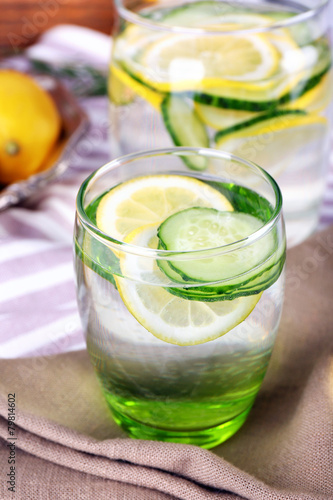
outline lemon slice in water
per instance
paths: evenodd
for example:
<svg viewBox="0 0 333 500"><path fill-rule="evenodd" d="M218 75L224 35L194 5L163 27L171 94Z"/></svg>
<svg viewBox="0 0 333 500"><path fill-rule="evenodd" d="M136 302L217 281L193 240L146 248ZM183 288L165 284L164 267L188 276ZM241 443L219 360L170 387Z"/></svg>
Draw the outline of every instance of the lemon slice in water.
<svg viewBox="0 0 333 500"><path fill-rule="evenodd" d="M258 34L236 35L189 36L184 34L168 35L148 45L140 57L141 73L136 75L144 82L162 92L177 91L199 88L201 89L218 87L226 80L234 80L248 82L253 82L267 78L274 74L279 64L279 54L276 48L268 41L267 37ZM153 70L148 78L143 68L149 68Z"/></svg>
<svg viewBox="0 0 333 500"><path fill-rule="evenodd" d="M97 209L96 218L97 227L110 236L121 241L132 231L147 224L163 222L166 218L174 213L190 207L210 207L224 211L233 211L232 205L224 196L215 189L201 181L191 177L176 175L149 175L139 177L125 182L117 186L106 194L102 199Z"/></svg>
<svg viewBox="0 0 333 500"><path fill-rule="evenodd" d="M256 306L262 294L258 294L235 299L215 302L204 302L184 299L171 294L160 284L165 283L166 277L159 269L156 262L132 255L127 255L122 258L120 263L123 275L132 276L136 274L136 279L143 279L146 283L139 282L124 278L116 277L117 288L122 299L127 308L140 324L146 328L149 332L159 339L169 343L184 346L199 344L213 340L227 333L246 319ZM148 225L134 231L126 238L126 242L142 247L155 246L157 225ZM156 284L145 284L154 281ZM135 273L139 273L141 268L141 276Z"/></svg>
<svg viewBox="0 0 333 500"><path fill-rule="evenodd" d="M160 107L165 95L162 95L136 80L125 71L114 65L110 67L110 72L109 95L112 102L117 105L132 103L137 95L139 96L148 102L158 111L160 111Z"/></svg>

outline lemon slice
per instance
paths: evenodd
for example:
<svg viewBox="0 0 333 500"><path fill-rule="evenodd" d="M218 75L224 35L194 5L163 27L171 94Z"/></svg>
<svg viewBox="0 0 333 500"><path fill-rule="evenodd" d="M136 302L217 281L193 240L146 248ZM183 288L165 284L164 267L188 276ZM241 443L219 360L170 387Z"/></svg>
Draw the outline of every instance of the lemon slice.
<svg viewBox="0 0 333 500"><path fill-rule="evenodd" d="M231 35L191 36L179 34L166 36L146 46L140 58L141 72L137 75L140 79L158 90L166 92L172 91L179 91L198 88L212 88L220 86L227 80L231 80L251 82L267 78L276 72L279 64L279 54L275 47L262 35L256 34L242 35ZM148 79L144 68L149 68L153 70Z"/></svg>
<svg viewBox="0 0 333 500"><path fill-rule="evenodd" d="M215 189L204 183L191 177L175 175L150 175L135 178L119 185L107 193L102 199L97 209L96 218L97 227L115 239L123 241L130 232L142 226L152 223L160 223L175 212L195 206L215 208L219 210L232 211L232 206L226 198Z"/></svg>
<svg viewBox="0 0 333 500"><path fill-rule="evenodd" d="M247 318L259 301L260 295L256 295L235 299L231 301L223 301L211 303L182 299L171 294L161 287L150 285L143 285L117 278L117 287L123 301L129 311L143 327L156 337L168 343L184 346L204 343L215 339L227 333Z"/></svg>
<svg viewBox="0 0 333 500"><path fill-rule="evenodd" d="M165 283L165 277L154 261L142 258L132 255L127 255L120 259L122 275L144 279L145 283L119 277L115 278L119 293L128 310L142 326L157 338L168 343L184 346L199 344L213 340L229 332L248 317L260 299L261 294L243 297L232 300L213 302L204 302L184 299L171 294L160 284ZM156 242L155 238L157 225L149 225L133 231L127 238L125 242L140 246L155 246ZM155 285L147 284L155 281Z"/></svg>
<svg viewBox="0 0 333 500"><path fill-rule="evenodd" d="M305 151L308 151L308 159L314 155L324 147L327 127L327 119L313 114L299 114L291 111L290 114L283 114L279 116L277 111L277 115L269 118L266 117L254 124L249 122L249 126L245 123L242 129L237 130L223 131L216 136L216 148L241 156L246 156L247 159L256 163L266 170L274 177L280 176L287 168L298 169L305 167L299 164L300 154L302 158Z"/></svg>
<svg viewBox="0 0 333 500"><path fill-rule="evenodd" d="M287 93L299 83L302 78L306 78L309 76L309 72L304 73L306 66L306 58L304 53L300 47L295 42L287 30L281 29L275 32L271 32L267 34L269 40L278 52L280 57L279 62L279 67L275 76L275 83L278 83L278 92L276 98Z"/></svg>
<svg viewBox="0 0 333 500"><path fill-rule="evenodd" d="M280 54L279 69L286 76L294 77L299 72L306 68L306 59L305 54L301 48L296 43L287 30L280 29L277 31L268 33L267 36L269 40Z"/></svg>
<svg viewBox="0 0 333 500"><path fill-rule="evenodd" d="M125 83L122 78L119 77L117 69L111 66L109 75L108 84L108 95L112 103L119 106L127 104L133 102L136 96L136 92L133 90L132 85L128 85L126 81Z"/></svg>
<svg viewBox="0 0 333 500"><path fill-rule="evenodd" d="M218 100L219 96L227 101L229 107L233 108L235 104L232 99L240 100L245 107L243 109L247 111L253 108L249 105L252 103L257 111L260 109L260 103L266 102L271 105L267 107L274 107L273 102L289 92L303 79L309 78L309 68L306 69L308 62L303 50L298 47L287 31L281 30L276 33L269 33L260 36L275 50L278 55L277 59L278 63L274 74L269 78L263 78L259 81L226 80L219 85L202 87L202 91L203 95L210 94ZM201 99L199 93L198 101L205 103L208 98ZM224 108L226 105L218 106Z"/></svg>
<svg viewBox="0 0 333 500"><path fill-rule="evenodd" d="M116 66L112 65L110 68L109 95L112 102L117 105L128 104L138 95L139 96L151 104L156 110L160 111L160 107L165 95L162 95L136 80L129 74Z"/></svg>

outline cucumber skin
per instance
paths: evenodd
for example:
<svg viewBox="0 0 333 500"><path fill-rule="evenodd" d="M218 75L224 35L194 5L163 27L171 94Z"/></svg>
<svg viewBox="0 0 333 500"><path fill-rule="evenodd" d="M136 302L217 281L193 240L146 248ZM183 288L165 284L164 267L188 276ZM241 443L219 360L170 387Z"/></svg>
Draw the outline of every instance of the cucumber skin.
<svg viewBox="0 0 333 500"><path fill-rule="evenodd" d="M272 110L268 112L260 115L231 127L218 131L215 135L215 144L223 137L249 127L268 120L274 118L290 115L300 115L304 116L308 114L302 110Z"/></svg>
<svg viewBox="0 0 333 500"><path fill-rule="evenodd" d="M203 92L193 92L189 91L177 92L170 94L165 93L166 98L170 95L174 95L180 97L188 97L201 104L204 104L223 109L230 109L257 112L263 112L272 111L279 107L279 106L287 104L301 97L307 92L319 84L322 79L332 67L332 62L330 61L321 72L311 77L306 82L302 81L287 93L277 99L265 101L248 101L240 99L225 97ZM150 85L139 77L125 64L120 64L122 68L132 79L154 91L161 93L152 85Z"/></svg>
<svg viewBox="0 0 333 500"><path fill-rule="evenodd" d="M208 105L220 108L259 112L271 111L294 100L303 96L307 92L316 86L330 69L331 67L331 62L323 71L309 79L305 84L301 82L289 92L277 99L266 101L248 101L214 95L202 92L193 93L192 96L193 100L199 103Z"/></svg>
<svg viewBox="0 0 333 500"><path fill-rule="evenodd" d="M272 265L271 267L265 268L262 272L255 275L252 279L224 286L214 285L200 287L190 287L188 288L185 286L181 288L171 287L166 287L165 290L174 295L183 299L206 302L215 302L225 300L233 300L240 297L255 295L260 293L269 288L279 278L284 266L286 258L286 250L285 245L282 253ZM159 265L160 269L165 272L163 268ZM260 278L258 284L258 278Z"/></svg>
<svg viewBox="0 0 333 500"><path fill-rule="evenodd" d="M169 133L172 140L176 146L188 146L188 144L183 144L174 130L172 126L171 121L169 114L168 107L170 99L174 97L181 99L183 95L175 94L170 94L165 97L161 104L161 112L165 126ZM194 109L190 110L193 114L195 119L201 124L206 135L206 140L205 144L198 144L195 146L199 147L208 148L210 144L209 138L204 125L201 121ZM192 170L200 171L205 169L207 165L207 160L202 168L198 168L195 164L191 162L190 157L182 156L181 158L184 163Z"/></svg>
<svg viewBox="0 0 333 500"><path fill-rule="evenodd" d="M330 63L318 74L309 79L306 83L302 82L278 99L265 101L248 101L234 98L230 98L201 92L175 92L172 94L165 94L166 98L170 95L189 97L200 104L204 104L223 109L230 109L257 112L263 112L272 111L279 107L295 100L301 97L307 92L319 84L322 79L328 72L333 65ZM158 93L158 91L154 86L149 84L141 79L126 66L122 64L122 67L132 79Z"/></svg>
<svg viewBox="0 0 333 500"><path fill-rule="evenodd" d="M295 100L301 97L307 92L319 84L322 79L332 67L331 61L321 72L315 75L305 82L302 81L295 87L278 99L265 101L248 101L240 99L224 97L202 92L193 92L189 91L179 92L175 92L171 95L189 97L199 103L208 105L219 108L240 110L256 112L260 112L271 111L279 107ZM121 64L123 69L132 79L154 91L161 93L154 86L149 84L133 73L127 65ZM170 95L165 93L166 97Z"/></svg>
<svg viewBox="0 0 333 500"><path fill-rule="evenodd" d="M165 290L174 295L183 299L206 302L213 302L225 300L232 300L241 297L259 294L270 287L279 277L283 269L286 258L286 240L284 240L279 247L269 258L273 261L269 267L264 263L260 266L263 268L246 279L246 273L244 278L240 277L237 281L228 280L229 284L223 285L217 284L187 287L190 283L199 282L199 280L194 280L185 274L170 262L156 260L160 270L169 278L177 284L183 284L183 287L165 287ZM160 238L158 248L160 249L167 250L166 246Z"/></svg>
<svg viewBox="0 0 333 500"><path fill-rule="evenodd" d="M285 261L285 258L281 258L278 262L275 269L267 279L252 287L248 287L241 285L236 288L232 287L219 288L213 293L207 289L200 288L196 288L200 293L196 293L190 288L173 288L175 287L165 288L171 294L184 299L205 302L215 302L225 300L233 300L242 297L256 295L263 292L275 283L279 277L283 269Z"/></svg>

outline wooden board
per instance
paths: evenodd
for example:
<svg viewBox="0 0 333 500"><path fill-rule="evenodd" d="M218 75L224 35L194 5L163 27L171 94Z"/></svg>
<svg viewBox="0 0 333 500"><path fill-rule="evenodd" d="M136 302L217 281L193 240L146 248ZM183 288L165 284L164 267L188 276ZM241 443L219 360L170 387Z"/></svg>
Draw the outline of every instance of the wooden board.
<svg viewBox="0 0 333 500"><path fill-rule="evenodd" d="M107 34L111 33L115 17L115 9L111 0L0 0L0 53L5 54L17 51L22 48L34 42L40 33L55 25L63 23L75 24L92 28L98 30Z"/></svg>

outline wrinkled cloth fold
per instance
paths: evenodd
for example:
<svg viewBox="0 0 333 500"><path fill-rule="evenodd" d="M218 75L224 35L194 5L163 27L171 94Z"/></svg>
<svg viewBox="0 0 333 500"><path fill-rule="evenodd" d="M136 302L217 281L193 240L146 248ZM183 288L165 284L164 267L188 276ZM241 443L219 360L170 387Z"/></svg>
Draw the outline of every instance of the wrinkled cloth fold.
<svg viewBox="0 0 333 500"><path fill-rule="evenodd" d="M239 432L229 440L209 452L194 446L127 439L111 418L85 351L72 352L54 356L1 361L0 457L1 469L0 498L12 498L13 494L7 490L6 475L9 471L8 456L8 412L7 395L15 392L16 480L16 497L24 499L69 499L73 498L128 499L172 499L325 500L333 498L333 303L333 226L287 252L286 295L281 324L266 378L247 421Z"/></svg>

